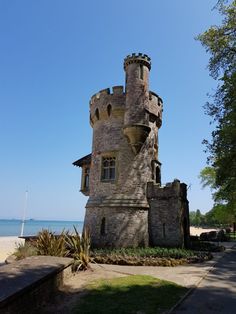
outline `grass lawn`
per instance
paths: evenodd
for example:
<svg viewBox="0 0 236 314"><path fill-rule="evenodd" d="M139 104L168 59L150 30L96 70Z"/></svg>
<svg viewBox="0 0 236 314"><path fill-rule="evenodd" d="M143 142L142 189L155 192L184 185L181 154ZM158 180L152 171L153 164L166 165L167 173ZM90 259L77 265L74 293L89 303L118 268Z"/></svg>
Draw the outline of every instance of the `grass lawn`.
<svg viewBox="0 0 236 314"><path fill-rule="evenodd" d="M138 313L142 314L163 313L163 311L170 309L186 292L187 288L183 287L171 282L160 280L150 276L142 275L133 275L131 276L122 277L106 280L98 280L87 286L87 291L74 308L72 313L89 314L93 313L100 314L106 314L110 313L119 314L134 314Z"/></svg>

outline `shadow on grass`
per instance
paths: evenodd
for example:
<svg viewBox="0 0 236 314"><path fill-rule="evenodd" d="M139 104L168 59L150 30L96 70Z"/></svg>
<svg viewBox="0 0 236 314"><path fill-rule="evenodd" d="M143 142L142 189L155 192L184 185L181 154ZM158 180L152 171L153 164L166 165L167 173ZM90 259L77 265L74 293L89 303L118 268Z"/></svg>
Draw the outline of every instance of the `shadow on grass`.
<svg viewBox="0 0 236 314"><path fill-rule="evenodd" d="M145 276L137 275L135 276L130 276L108 280L99 280L88 286L85 294L84 295L73 308L72 313L82 313L80 314L94 313L109 314L107 313L125 314L140 313L150 314L154 313L157 314L169 309L187 292L187 288L182 287L170 282L157 279L150 276Z"/></svg>

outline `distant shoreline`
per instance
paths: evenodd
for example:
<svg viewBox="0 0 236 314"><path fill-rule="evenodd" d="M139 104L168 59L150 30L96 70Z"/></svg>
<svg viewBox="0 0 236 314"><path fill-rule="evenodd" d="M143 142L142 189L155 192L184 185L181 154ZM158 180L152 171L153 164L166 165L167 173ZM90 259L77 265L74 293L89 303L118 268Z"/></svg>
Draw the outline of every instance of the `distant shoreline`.
<svg viewBox="0 0 236 314"><path fill-rule="evenodd" d="M28 219L24 221L23 235L35 235L43 229L46 229L58 234L62 232L63 230L66 231L73 231L75 226L78 231L82 233L83 225L83 221L51 220L44 220ZM19 236L21 233L22 224L22 220L18 219L0 219L0 237L9 236Z"/></svg>

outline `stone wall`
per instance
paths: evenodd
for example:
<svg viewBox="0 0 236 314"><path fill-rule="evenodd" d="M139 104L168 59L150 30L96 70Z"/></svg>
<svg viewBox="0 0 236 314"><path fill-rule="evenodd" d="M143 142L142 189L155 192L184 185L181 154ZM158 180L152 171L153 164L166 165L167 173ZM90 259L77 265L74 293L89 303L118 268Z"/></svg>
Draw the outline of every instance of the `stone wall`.
<svg viewBox="0 0 236 314"><path fill-rule="evenodd" d="M32 256L19 261L16 261L10 264L1 266L0 269L0 314L22 314L43 313L47 312L44 307L46 303L52 301L58 291L63 284L65 279L72 275L71 270L72 259L59 257L45 256Z"/></svg>
<svg viewBox="0 0 236 314"><path fill-rule="evenodd" d="M91 237L91 242L93 247L129 247L148 246L148 210L142 209L137 208L139 207L128 207L126 204L126 207L97 207L87 208L85 218L85 224L89 229Z"/></svg>
<svg viewBox="0 0 236 314"><path fill-rule="evenodd" d="M185 247L188 246L189 236L190 233L189 228L189 212L186 185L178 180L173 180L175 181L162 187L152 182L148 182L147 189L147 198L150 206L148 219L149 227L149 241L152 246L181 247Z"/></svg>

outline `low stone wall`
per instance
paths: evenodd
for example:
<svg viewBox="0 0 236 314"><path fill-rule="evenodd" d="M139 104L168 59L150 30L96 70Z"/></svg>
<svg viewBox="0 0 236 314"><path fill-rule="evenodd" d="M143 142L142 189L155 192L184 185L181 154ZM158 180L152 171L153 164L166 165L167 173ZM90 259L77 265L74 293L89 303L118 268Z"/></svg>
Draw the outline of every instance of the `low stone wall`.
<svg viewBox="0 0 236 314"><path fill-rule="evenodd" d="M49 301L63 284L65 277L71 276L71 267L72 259L66 258L47 256L32 256L34 257L29 257L23 260L18 261L0 267L0 314L23 314L42 313L41 309L45 303Z"/></svg>

